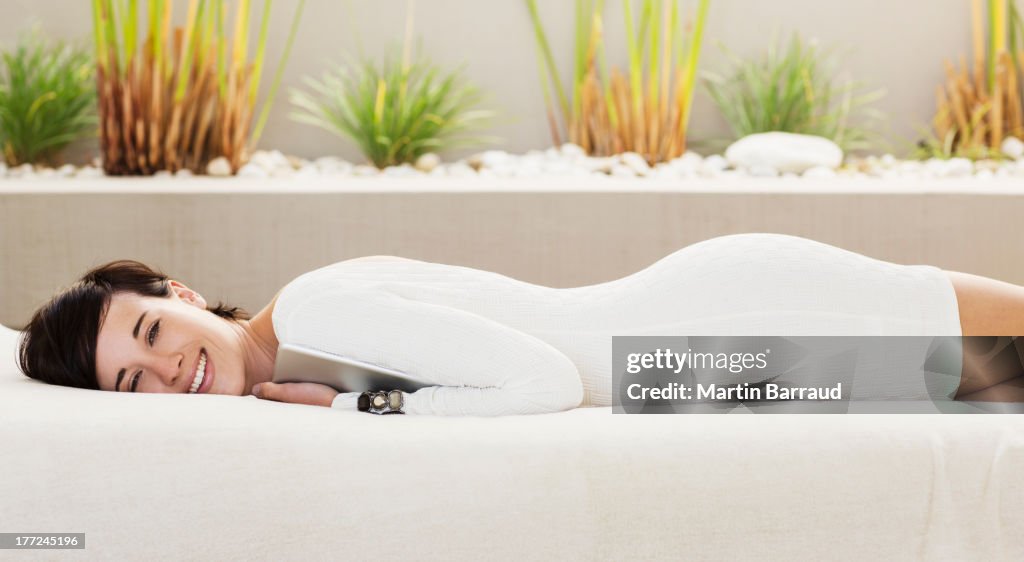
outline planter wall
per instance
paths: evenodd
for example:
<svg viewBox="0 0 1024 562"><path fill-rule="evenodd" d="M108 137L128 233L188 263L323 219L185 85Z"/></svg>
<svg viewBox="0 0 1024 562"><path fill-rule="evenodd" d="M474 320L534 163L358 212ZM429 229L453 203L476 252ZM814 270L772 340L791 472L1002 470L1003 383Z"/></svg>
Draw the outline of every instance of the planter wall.
<svg viewBox="0 0 1024 562"><path fill-rule="evenodd" d="M21 327L40 303L94 265L118 258L134 258L158 267L201 292L210 301L222 300L255 313L287 282L304 272L329 263L363 255L387 254L493 270L525 281L559 287L597 283L629 274L690 243L728 233L767 231L805 236L881 259L902 263L926 263L1024 284L1024 255L1015 229L1024 215L1024 187L1019 180L838 180L826 183L803 180L707 180L668 184L652 180L532 180L387 178L332 180L100 179L90 180L9 180L0 182L0 324Z"/></svg>

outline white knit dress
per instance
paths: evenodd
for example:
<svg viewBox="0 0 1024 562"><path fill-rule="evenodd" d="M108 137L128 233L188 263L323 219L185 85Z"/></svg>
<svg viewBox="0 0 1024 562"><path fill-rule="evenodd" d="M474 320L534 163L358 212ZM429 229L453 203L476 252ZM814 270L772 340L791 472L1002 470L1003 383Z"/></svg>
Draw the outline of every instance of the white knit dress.
<svg viewBox="0 0 1024 562"><path fill-rule="evenodd" d="M337 262L294 278L280 293L271 320L280 343L293 343L403 371L434 385L405 395L407 414L472 415L483 416L553 412L583 406L612 405L612 335L749 336L878 335L960 336L961 332L955 292L945 272L933 266L890 263L805 238L769 233L724 235L684 247L633 274L604 283L574 288L550 288L477 269L406 259ZM355 410L358 393L340 393L331 407Z"/></svg>

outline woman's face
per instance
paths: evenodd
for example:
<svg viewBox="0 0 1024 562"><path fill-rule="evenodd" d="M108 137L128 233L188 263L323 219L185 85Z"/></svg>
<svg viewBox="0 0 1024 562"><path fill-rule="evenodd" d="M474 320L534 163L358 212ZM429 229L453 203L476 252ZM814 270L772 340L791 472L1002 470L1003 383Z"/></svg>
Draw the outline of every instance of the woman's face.
<svg viewBox="0 0 1024 562"><path fill-rule="evenodd" d="M100 388L113 391L159 393L189 393L202 349L207 358L205 378L200 393L242 395L247 394L243 343L238 331L231 322L206 310L206 300L177 281L171 281L172 295L168 298L146 297L131 293L118 293L113 296L99 331L96 354L97 372Z"/></svg>

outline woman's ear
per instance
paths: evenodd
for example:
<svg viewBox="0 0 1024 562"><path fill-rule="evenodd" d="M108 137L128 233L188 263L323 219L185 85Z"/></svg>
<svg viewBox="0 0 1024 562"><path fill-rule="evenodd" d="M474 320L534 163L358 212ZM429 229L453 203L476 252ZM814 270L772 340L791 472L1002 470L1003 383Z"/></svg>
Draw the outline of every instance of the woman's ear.
<svg viewBox="0 0 1024 562"><path fill-rule="evenodd" d="M170 280L169 283L173 292L179 299L188 304L191 304L199 308L206 309L207 304L204 298L198 293L192 290L182 283L175 280Z"/></svg>

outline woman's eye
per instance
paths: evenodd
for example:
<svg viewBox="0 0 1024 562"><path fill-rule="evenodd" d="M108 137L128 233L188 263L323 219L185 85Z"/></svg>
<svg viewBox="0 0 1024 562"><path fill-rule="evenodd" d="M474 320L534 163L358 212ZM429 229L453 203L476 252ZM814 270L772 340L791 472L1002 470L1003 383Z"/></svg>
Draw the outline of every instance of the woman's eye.
<svg viewBox="0 0 1024 562"><path fill-rule="evenodd" d="M133 377L130 390L131 392L135 392L138 385L138 383L142 373L140 372Z"/></svg>
<svg viewBox="0 0 1024 562"><path fill-rule="evenodd" d="M151 346L154 344L156 337L159 331L159 327L160 321L156 321L150 329L148 336L148 341Z"/></svg>

